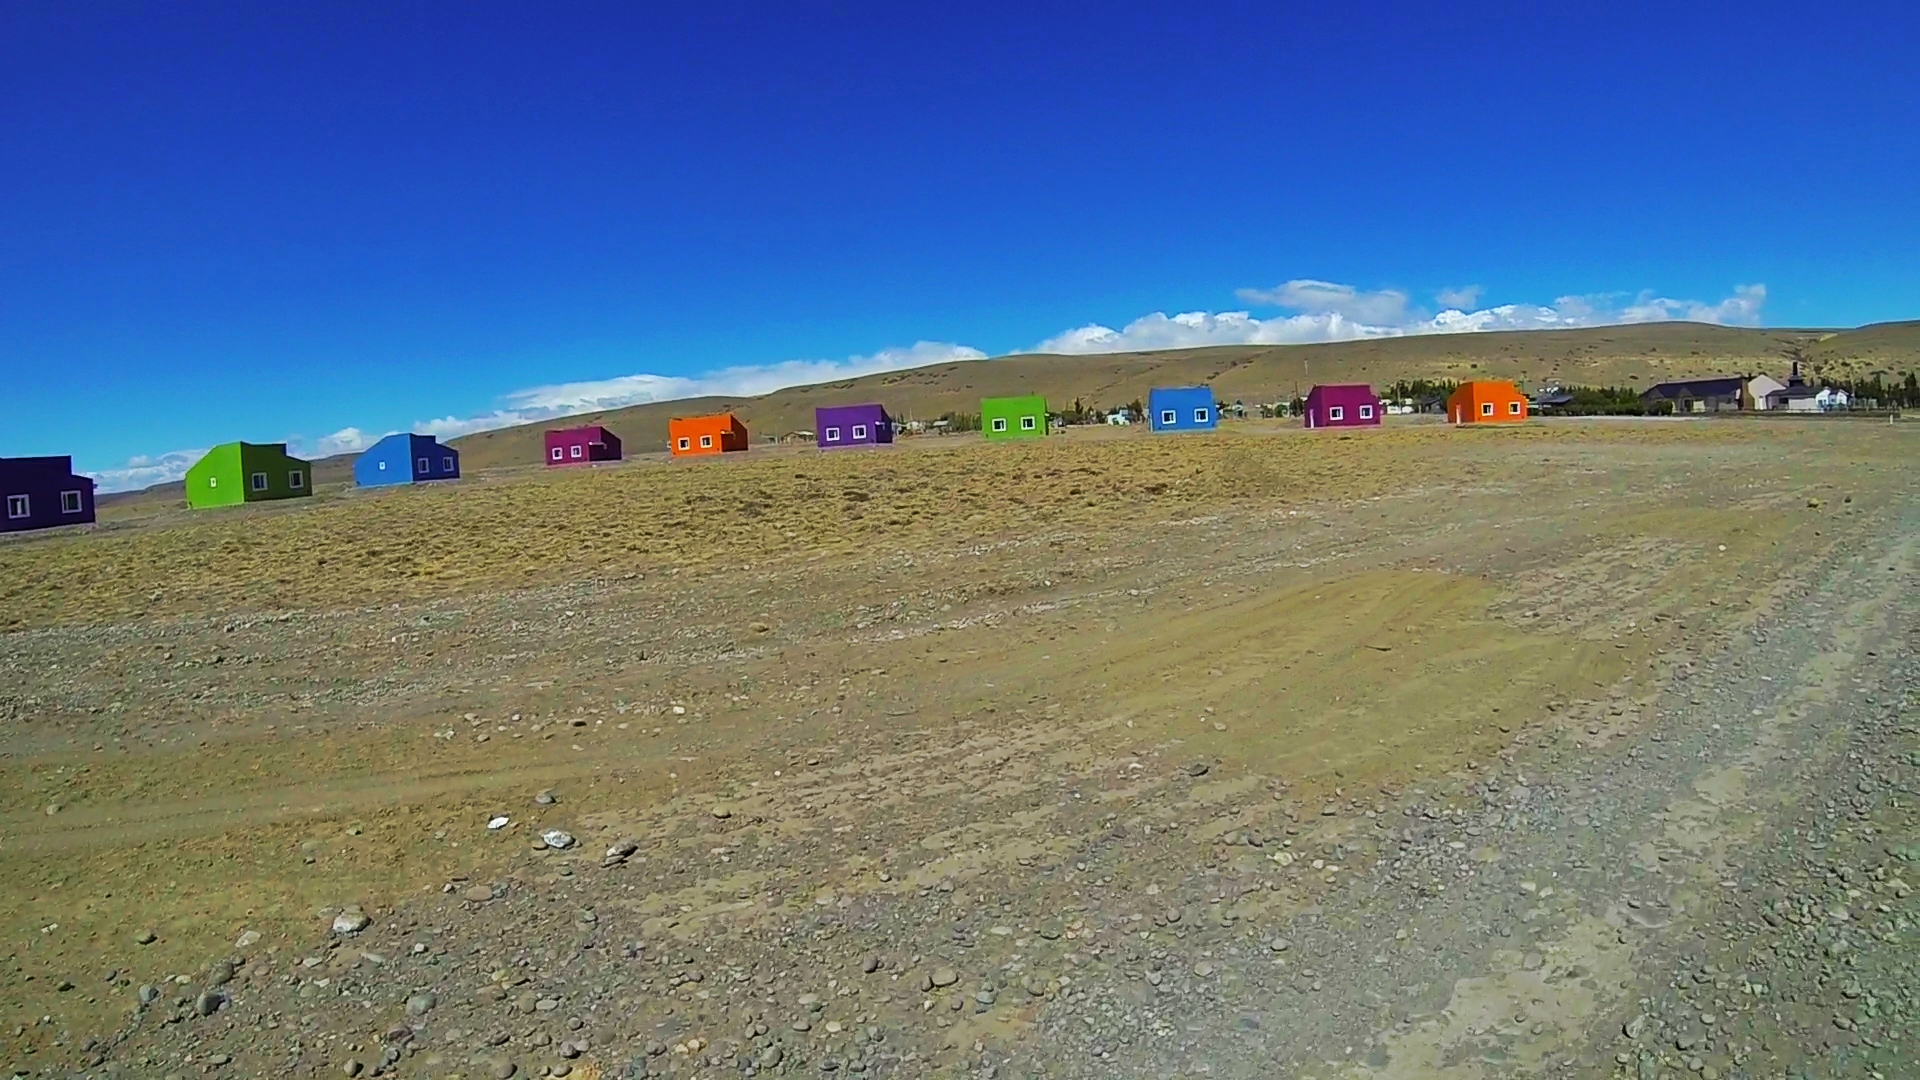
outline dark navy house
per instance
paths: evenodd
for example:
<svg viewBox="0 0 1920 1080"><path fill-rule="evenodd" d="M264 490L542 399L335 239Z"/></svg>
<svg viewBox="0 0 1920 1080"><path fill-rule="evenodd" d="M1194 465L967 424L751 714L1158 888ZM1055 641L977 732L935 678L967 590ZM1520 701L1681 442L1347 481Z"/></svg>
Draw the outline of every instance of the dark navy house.
<svg viewBox="0 0 1920 1080"><path fill-rule="evenodd" d="M95 522L95 483L91 478L74 474L70 456L45 456L41 457L0 458L0 532L14 532Z"/></svg>
<svg viewBox="0 0 1920 1080"><path fill-rule="evenodd" d="M406 433L396 433L385 437L361 454L353 466L356 486L369 487L455 479L460 476L458 451L441 444L431 436Z"/></svg>

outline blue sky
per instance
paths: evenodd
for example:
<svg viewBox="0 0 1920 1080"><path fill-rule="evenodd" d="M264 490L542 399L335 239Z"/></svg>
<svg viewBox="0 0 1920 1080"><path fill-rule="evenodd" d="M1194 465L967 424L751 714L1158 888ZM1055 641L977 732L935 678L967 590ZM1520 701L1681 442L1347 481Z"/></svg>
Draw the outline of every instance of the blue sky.
<svg viewBox="0 0 1920 1080"><path fill-rule="evenodd" d="M1920 316L1920 18L1909 5L1588 5L1577 15L1541 14L1554 5L1087 5L735 4L104 4L0 5L0 454L69 453L115 488L176 476L196 450L227 439L288 440L317 453L408 427L453 433L571 410L716 390L738 392L958 356L1331 337L1676 317L1761 325L1843 325Z"/></svg>

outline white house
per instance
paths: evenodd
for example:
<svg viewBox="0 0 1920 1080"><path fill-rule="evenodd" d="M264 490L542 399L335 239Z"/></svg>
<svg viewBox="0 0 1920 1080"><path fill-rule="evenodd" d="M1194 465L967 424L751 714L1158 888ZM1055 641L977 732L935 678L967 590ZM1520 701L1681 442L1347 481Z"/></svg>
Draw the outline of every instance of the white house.
<svg viewBox="0 0 1920 1080"><path fill-rule="evenodd" d="M1838 411L1848 409L1850 397L1844 389L1822 388L1814 397L1817 408L1821 411Z"/></svg>
<svg viewBox="0 0 1920 1080"><path fill-rule="evenodd" d="M1117 410L1108 414L1106 418L1106 424L1116 426L1125 426L1130 425L1131 421L1127 412L1123 410Z"/></svg>
<svg viewBox="0 0 1920 1080"><path fill-rule="evenodd" d="M1740 408L1747 410L1764 410L1769 408L1768 399L1772 393L1786 389L1784 384L1766 375L1757 375L1747 380L1741 390Z"/></svg>

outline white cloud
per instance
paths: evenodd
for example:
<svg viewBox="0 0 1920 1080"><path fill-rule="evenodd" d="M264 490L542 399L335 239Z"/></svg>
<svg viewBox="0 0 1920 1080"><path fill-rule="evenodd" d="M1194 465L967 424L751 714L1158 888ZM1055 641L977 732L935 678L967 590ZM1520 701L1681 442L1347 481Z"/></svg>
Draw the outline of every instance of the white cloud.
<svg viewBox="0 0 1920 1080"><path fill-rule="evenodd" d="M735 366L691 377L638 374L531 388L506 395L500 409L472 417L445 417L416 423L412 430L445 438L567 416L656 402L709 396L751 397L786 388L949 362L985 359L985 352L961 345L922 341L910 347L839 360L798 360L758 366Z"/></svg>
<svg viewBox="0 0 1920 1080"><path fill-rule="evenodd" d="M349 426L315 441L311 446L297 440L292 443L292 450L301 456L312 457L324 457L363 450L379 440L384 435L365 432L358 428Z"/></svg>
<svg viewBox="0 0 1920 1080"><path fill-rule="evenodd" d="M1295 312L1264 319L1245 311L1146 314L1117 329L1094 323L1048 338L1029 351L1046 353L1091 354L1231 344L1292 344L1425 334L1534 329L1556 329L1680 320L1736 325L1758 325L1767 293L1764 284L1735 286L1733 295L1717 302L1669 299L1650 292L1564 296L1547 305L1509 304L1475 309L1471 303L1447 307L1432 316L1409 305L1407 295L1397 290L1364 291L1351 286L1300 278L1270 289L1239 289L1239 299ZM1443 289L1437 298L1478 301L1480 288Z"/></svg>
<svg viewBox="0 0 1920 1080"><path fill-rule="evenodd" d="M1478 301L1484 290L1479 285L1467 285L1469 286L1442 288L1436 292L1435 299L1438 304L1447 309L1463 309L1472 308Z"/></svg>
<svg viewBox="0 0 1920 1080"><path fill-rule="evenodd" d="M188 468L206 453L206 448L174 451L154 456L144 455L133 457L120 467L85 473L94 479L102 492L137 490L154 485L183 479Z"/></svg>
<svg viewBox="0 0 1920 1080"><path fill-rule="evenodd" d="M1235 291L1238 298L1252 305L1274 307L1319 315L1337 315L1346 320L1361 324L1390 325L1404 321L1409 312L1409 296L1400 290L1363 291L1353 286L1309 279L1294 279L1268 290L1243 288Z"/></svg>

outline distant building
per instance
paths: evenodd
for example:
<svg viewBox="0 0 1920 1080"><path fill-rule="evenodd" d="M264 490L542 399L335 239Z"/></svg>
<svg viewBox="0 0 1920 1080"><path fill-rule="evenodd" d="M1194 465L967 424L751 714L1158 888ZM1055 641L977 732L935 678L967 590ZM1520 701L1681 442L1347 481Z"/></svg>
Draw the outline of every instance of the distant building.
<svg viewBox="0 0 1920 1080"><path fill-rule="evenodd" d="M1767 375L1756 375L1746 380L1742 387L1740 398L1740 408L1744 410L1765 410L1769 408L1768 399L1776 391L1785 389L1785 385Z"/></svg>
<svg viewBox="0 0 1920 1080"><path fill-rule="evenodd" d="M1768 409L1795 412L1810 412L1819 411L1818 390L1808 385L1800 372L1799 364L1795 360L1786 386L1769 393L1766 400Z"/></svg>
<svg viewBox="0 0 1920 1080"><path fill-rule="evenodd" d="M1306 397L1303 418L1304 426L1311 429L1330 427L1373 426L1381 424L1381 401L1367 384L1326 384L1313 386Z"/></svg>
<svg viewBox="0 0 1920 1080"><path fill-rule="evenodd" d="M621 440L613 433L598 424L572 428L548 430L544 433L545 463L552 467L619 461L624 456Z"/></svg>
<svg viewBox="0 0 1920 1080"><path fill-rule="evenodd" d="M1495 422L1522 422L1528 417L1527 399L1511 382L1500 380L1476 380L1463 383L1447 398L1446 409L1449 421L1456 424Z"/></svg>
<svg viewBox="0 0 1920 1080"><path fill-rule="evenodd" d="M1639 398L1645 405L1670 404L1675 413L1700 413L1739 409L1741 405L1741 397L1747 381L1739 377L1722 377L1658 383L1642 392Z"/></svg>
<svg viewBox="0 0 1920 1080"><path fill-rule="evenodd" d="M1044 397L1036 394L1013 397L987 398L981 402L983 435L989 440L998 440L1045 437L1049 430L1047 406Z"/></svg>
<svg viewBox="0 0 1920 1080"><path fill-rule="evenodd" d="M1823 388L1815 394L1816 407L1821 411L1844 411L1849 407L1850 397L1844 389Z"/></svg>
<svg viewBox="0 0 1920 1080"><path fill-rule="evenodd" d="M306 497L311 494L311 467L308 461L291 456L284 443L266 444L231 442L212 448L188 470L185 479L187 502L193 509L203 509L252 502Z"/></svg>
<svg viewBox="0 0 1920 1080"><path fill-rule="evenodd" d="M1529 409L1536 413L1561 409L1571 405L1575 399L1574 394L1559 387L1547 387L1529 397Z"/></svg>
<svg viewBox="0 0 1920 1080"><path fill-rule="evenodd" d="M850 446L892 444L894 432L894 422L882 405L870 404L815 408L818 445L823 449Z"/></svg>
<svg viewBox="0 0 1920 1080"><path fill-rule="evenodd" d="M1105 418L1105 423L1111 426L1129 426L1132 422L1130 415L1126 410L1116 410L1107 414Z"/></svg>
<svg viewBox="0 0 1920 1080"><path fill-rule="evenodd" d="M1156 388L1149 391L1147 412L1152 432L1212 431L1217 428L1219 418L1213 391L1205 386Z"/></svg>
<svg viewBox="0 0 1920 1080"><path fill-rule="evenodd" d="M750 438L747 426L730 412L704 416L669 419L669 443L673 456L694 456L746 451L750 448Z"/></svg>
<svg viewBox="0 0 1920 1080"><path fill-rule="evenodd" d="M375 487L460 478L459 452L440 443L433 436L405 433L397 433L386 436L362 453L354 462L355 485L362 487Z"/></svg>
<svg viewBox="0 0 1920 1080"><path fill-rule="evenodd" d="M16 532L95 522L95 480L73 473L71 456L37 456L32 457L0 458L0 501L4 506L4 516L0 516L0 532Z"/></svg>

